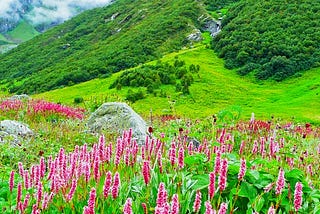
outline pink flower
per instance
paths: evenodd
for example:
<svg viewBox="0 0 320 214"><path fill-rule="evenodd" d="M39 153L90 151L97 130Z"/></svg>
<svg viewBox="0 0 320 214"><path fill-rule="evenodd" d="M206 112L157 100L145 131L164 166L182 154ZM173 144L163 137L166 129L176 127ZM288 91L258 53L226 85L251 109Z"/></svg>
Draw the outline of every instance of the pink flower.
<svg viewBox="0 0 320 214"><path fill-rule="evenodd" d="M38 208L42 199L43 191L43 186L41 182L39 182L37 192L37 206Z"/></svg>
<svg viewBox="0 0 320 214"><path fill-rule="evenodd" d="M210 201L206 201L205 203L206 211L205 209L205 214L214 214L215 212L213 209L211 204Z"/></svg>
<svg viewBox="0 0 320 214"><path fill-rule="evenodd" d="M226 187L227 179L228 162L228 160L227 159L223 159L222 162L220 173L218 184L219 184L219 189L221 193Z"/></svg>
<svg viewBox="0 0 320 214"><path fill-rule="evenodd" d="M94 178L96 182L98 181L100 177L99 168L100 164L99 157L96 155L94 159L94 164L93 162L94 168L93 170L94 174Z"/></svg>
<svg viewBox="0 0 320 214"><path fill-rule="evenodd" d="M172 198L171 209L171 214L178 214L179 212L179 208L180 208L178 196L177 194L174 194Z"/></svg>
<svg viewBox="0 0 320 214"><path fill-rule="evenodd" d="M145 184L148 185L150 181L150 162L145 160L143 163L143 165L142 172Z"/></svg>
<svg viewBox="0 0 320 214"><path fill-rule="evenodd" d="M17 206L18 204L21 200L22 192L22 185L19 181L17 188L17 198L16 196Z"/></svg>
<svg viewBox="0 0 320 214"><path fill-rule="evenodd" d="M210 200L214 197L215 189L215 173L213 172L212 171L209 175L209 182L208 191L208 195Z"/></svg>
<svg viewBox="0 0 320 214"><path fill-rule="evenodd" d="M240 145L239 154L241 155L242 154L245 147L245 141L242 141Z"/></svg>
<svg viewBox="0 0 320 214"><path fill-rule="evenodd" d="M95 203L96 197L96 189L94 188L92 188L90 192L88 203L88 208L91 214L94 214Z"/></svg>
<svg viewBox="0 0 320 214"><path fill-rule="evenodd" d="M159 185L158 189L157 198L157 202L156 200L157 206L158 207L163 207L167 202L167 191L165 189L164 183L161 182Z"/></svg>
<svg viewBox="0 0 320 214"><path fill-rule="evenodd" d="M294 207L296 212L301 208L302 202L302 186L301 182L297 182L295 186L294 199Z"/></svg>
<svg viewBox="0 0 320 214"><path fill-rule="evenodd" d="M252 154L256 154L258 151L258 144L257 140L254 140L254 142L252 150Z"/></svg>
<svg viewBox="0 0 320 214"><path fill-rule="evenodd" d="M260 154L263 155L264 155L265 151L265 141L264 137L262 137L260 138L261 142L260 149Z"/></svg>
<svg viewBox="0 0 320 214"><path fill-rule="evenodd" d="M183 168L184 166L184 148L182 147L181 146L178 152L178 162L179 168Z"/></svg>
<svg viewBox="0 0 320 214"><path fill-rule="evenodd" d="M116 199L118 197L120 185L120 176L118 172L116 172L114 176L114 180L113 178L114 181L112 189L112 195L113 199Z"/></svg>
<svg viewBox="0 0 320 214"><path fill-rule="evenodd" d="M30 198L30 195L31 194L27 193L24 200L23 205L23 210L25 210L28 206Z"/></svg>
<svg viewBox="0 0 320 214"><path fill-rule="evenodd" d="M277 195L281 194L285 184L284 171L282 168L280 168L278 176L278 179L276 183L276 192L275 190L276 195Z"/></svg>
<svg viewBox="0 0 320 214"><path fill-rule="evenodd" d="M132 199L130 198L129 197L126 201L125 206L124 204L123 214L133 214L132 207Z"/></svg>
<svg viewBox="0 0 320 214"><path fill-rule="evenodd" d="M268 210L268 214L275 214L275 213L276 209L275 211L273 204Z"/></svg>
<svg viewBox="0 0 320 214"><path fill-rule="evenodd" d="M18 167L20 176L23 177L24 173L24 171L23 164L20 162L18 162Z"/></svg>
<svg viewBox="0 0 320 214"><path fill-rule="evenodd" d="M107 198L109 194L110 189L112 181L112 174L109 170L106 175L106 179L105 180L103 189L104 197Z"/></svg>
<svg viewBox="0 0 320 214"><path fill-rule="evenodd" d="M214 172L215 174L219 174L220 172L221 166L220 168L221 164L221 153L219 149L216 153L215 163Z"/></svg>
<svg viewBox="0 0 320 214"><path fill-rule="evenodd" d="M41 157L40 162L40 177L43 178L45 174L46 168L45 160L44 157Z"/></svg>
<svg viewBox="0 0 320 214"><path fill-rule="evenodd" d="M243 157L241 160L240 169L238 175L238 179L240 182L243 178L246 172L246 161Z"/></svg>
<svg viewBox="0 0 320 214"><path fill-rule="evenodd" d="M197 213L198 212L199 212L201 205L201 194L200 190L197 190L195 199L193 207L193 212Z"/></svg>
<svg viewBox="0 0 320 214"><path fill-rule="evenodd" d="M47 192L45 192L44 195L42 203L42 210L43 210L47 209L49 200L49 196Z"/></svg>
<svg viewBox="0 0 320 214"><path fill-rule="evenodd" d="M30 214L40 214L40 210L39 212L37 205L35 203L32 208L32 213Z"/></svg>
<svg viewBox="0 0 320 214"><path fill-rule="evenodd" d="M146 203L142 203L141 206L143 207L144 213L145 214L149 213L147 211L147 207Z"/></svg>
<svg viewBox="0 0 320 214"><path fill-rule="evenodd" d="M169 150L169 158L172 166L174 166L176 161L176 147L174 142L172 142L171 147Z"/></svg>
<svg viewBox="0 0 320 214"><path fill-rule="evenodd" d="M162 155L161 150L159 150L157 156L158 164L160 173L164 172L163 171L162 159Z"/></svg>
<svg viewBox="0 0 320 214"><path fill-rule="evenodd" d="M14 183L14 176L15 172L12 170L10 174L9 183L9 187L11 193L13 191Z"/></svg>
<svg viewBox="0 0 320 214"><path fill-rule="evenodd" d="M218 212L218 214L226 214L228 207L228 205L227 204L223 202L222 204L221 202L220 208Z"/></svg>
<svg viewBox="0 0 320 214"><path fill-rule="evenodd" d="M67 196L66 200L68 201L72 200L74 194L77 186L77 181L78 180L74 179L72 181L71 187Z"/></svg>
<svg viewBox="0 0 320 214"><path fill-rule="evenodd" d="M264 186L264 192L266 193L270 191L271 191L272 187L273 189L274 183L272 183L268 184L265 188Z"/></svg>

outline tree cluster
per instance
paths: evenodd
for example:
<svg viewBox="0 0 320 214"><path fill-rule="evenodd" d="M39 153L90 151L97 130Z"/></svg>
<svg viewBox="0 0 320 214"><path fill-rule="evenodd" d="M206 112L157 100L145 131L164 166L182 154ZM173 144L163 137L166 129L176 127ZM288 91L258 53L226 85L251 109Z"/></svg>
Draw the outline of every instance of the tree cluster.
<svg viewBox="0 0 320 214"><path fill-rule="evenodd" d="M254 72L256 78L261 79L273 79L279 81L291 76L298 75L300 71L308 70L313 67L320 66L320 12L320 2L311 0L302 1L293 1L263 0L259 1L249 0L247 1L241 1L231 6L226 17L223 21L223 26L222 31L218 36L214 38L213 45L219 56L225 58L225 66L230 69L237 68L239 74L244 75Z"/></svg>

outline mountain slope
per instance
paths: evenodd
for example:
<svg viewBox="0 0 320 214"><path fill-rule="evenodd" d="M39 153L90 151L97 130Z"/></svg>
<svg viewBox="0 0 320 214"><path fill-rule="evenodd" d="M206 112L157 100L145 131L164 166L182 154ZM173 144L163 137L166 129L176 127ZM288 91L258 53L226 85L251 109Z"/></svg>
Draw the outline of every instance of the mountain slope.
<svg viewBox="0 0 320 214"><path fill-rule="evenodd" d="M21 45L7 54L0 57L0 80L7 83L11 92L24 93L36 93L85 81L101 75L107 76L115 72L158 58L164 53L179 49L187 43L186 36L196 28L200 26L199 16L206 13L199 2L191 0L177 0L166 2L155 0L120 0L109 6L87 11L67 22Z"/></svg>
<svg viewBox="0 0 320 214"><path fill-rule="evenodd" d="M231 6L226 17L223 21L223 28L221 33L215 39L213 44L220 57L224 57L227 68L238 68L238 73L243 75L253 72L258 79L265 79L272 78L278 81L282 80L290 76L299 75L298 72L310 69L310 68L320 66L320 12L320 1L309 0L301 1L296 0L292 1L268 0L249 0L245 1L241 1Z"/></svg>

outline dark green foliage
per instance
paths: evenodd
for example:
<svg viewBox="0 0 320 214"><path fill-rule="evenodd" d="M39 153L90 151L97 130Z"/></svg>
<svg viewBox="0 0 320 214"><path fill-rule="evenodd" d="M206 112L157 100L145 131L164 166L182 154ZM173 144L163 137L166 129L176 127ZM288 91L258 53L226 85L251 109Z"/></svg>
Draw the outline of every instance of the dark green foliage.
<svg viewBox="0 0 320 214"><path fill-rule="evenodd" d="M225 7L235 2L240 1L238 0L204 0L204 2L207 6L208 10L214 11Z"/></svg>
<svg viewBox="0 0 320 214"><path fill-rule="evenodd" d="M14 78L18 83L8 85L11 92L22 93L34 93L46 91L65 86L71 85L98 77L106 77L115 72L136 66L147 61L154 60L166 53L178 50L187 44L186 37L195 27L200 27L199 16L206 13L199 2L191 0L160 1L156 0L118 0L113 4L106 7L87 11L72 19L23 44L4 55L0 55L0 80L9 81ZM169 79L171 77L162 77Z"/></svg>
<svg viewBox="0 0 320 214"><path fill-rule="evenodd" d="M271 78L280 81L301 71L306 70L320 65L320 12L320 1L307 0L302 2L297 0L287 2L276 0L271 1L263 0L259 1L249 0L247 1L240 1L234 4L229 8L227 16L223 21L223 30L218 36L214 38L213 45L219 56L225 58L225 66L228 68L238 68L238 73L244 75L253 72L258 79L266 79Z"/></svg>
<svg viewBox="0 0 320 214"><path fill-rule="evenodd" d="M83 97L77 97L75 98L74 99L74 103L77 104L83 103L84 101Z"/></svg>
<svg viewBox="0 0 320 214"><path fill-rule="evenodd" d="M141 89L140 89L136 92L132 91L134 90L129 89L127 94L126 96L126 100L133 103L144 98L145 96L145 95Z"/></svg>
<svg viewBox="0 0 320 214"><path fill-rule="evenodd" d="M188 88L193 82L193 77L191 72L197 72L198 69L200 69L200 66L191 64L189 67L189 71L186 67L185 62L175 59L173 66L168 63L163 63L159 60L156 65L144 65L139 68L127 71L121 74L116 80L109 88L116 88L120 90L122 86L141 87L146 87L149 94L153 93L154 89L158 89L161 84L176 84L176 91L183 91L183 87ZM176 83L177 80L181 81L181 83ZM185 89L185 92L190 91Z"/></svg>

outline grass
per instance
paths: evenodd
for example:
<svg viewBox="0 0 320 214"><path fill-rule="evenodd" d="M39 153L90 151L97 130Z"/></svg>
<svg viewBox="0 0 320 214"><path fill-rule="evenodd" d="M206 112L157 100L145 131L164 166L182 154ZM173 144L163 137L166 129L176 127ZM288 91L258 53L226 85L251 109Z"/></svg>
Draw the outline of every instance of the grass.
<svg viewBox="0 0 320 214"><path fill-rule="evenodd" d="M140 100L132 104L133 108L139 113L147 117L151 108L154 114L176 114L183 117L198 118L203 118L217 113L222 110L230 110L234 108L240 108L242 111L242 118L248 119L253 111L260 118L268 119L272 116L283 119L295 119L302 122L310 121L316 123L320 123L320 105L318 96L320 91L319 83L320 81L319 68L308 71L298 78L294 78L281 82L268 81L258 82L249 76L247 77L238 76L234 70L229 70L224 68L222 59L219 59L213 51L202 46L191 49L186 49L179 52L168 54L161 59L164 61L173 61L177 56L188 64L200 64L200 69L199 76L195 77L195 81L190 88L190 95L185 96L175 92L174 86L162 86L162 90L166 92L167 97L161 97L152 95L148 95L146 99ZM129 88L125 87L119 91L115 89L108 89L110 85L121 72L105 79L97 79L76 85L36 95L35 97L68 104L72 103L75 97L83 97L85 100L114 101L118 100L123 101Z"/></svg>
<svg viewBox="0 0 320 214"><path fill-rule="evenodd" d="M10 39L17 41L24 42L31 39L40 33L36 31L33 26L32 26L23 20L22 20L16 28L9 32L8 31L8 35L12 38Z"/></svg>

